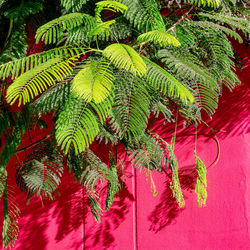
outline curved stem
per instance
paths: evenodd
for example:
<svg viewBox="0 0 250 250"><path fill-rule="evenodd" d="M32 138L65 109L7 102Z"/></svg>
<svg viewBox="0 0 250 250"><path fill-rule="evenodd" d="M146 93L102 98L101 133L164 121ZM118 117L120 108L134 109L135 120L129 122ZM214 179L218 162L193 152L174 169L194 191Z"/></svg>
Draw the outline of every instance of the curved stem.
<svg viewBox="0 0 250 250"><path fill-rule="evenodd" d="M201 120L201 122L209 128L213 135L216 143L217 145L217 154L216 158L212 164L210 164L210 165L207 169L214 166L218 163L220 156L220 144L217 136L216 135L216 134L213 128L210 127L205 121Z"/></svg>

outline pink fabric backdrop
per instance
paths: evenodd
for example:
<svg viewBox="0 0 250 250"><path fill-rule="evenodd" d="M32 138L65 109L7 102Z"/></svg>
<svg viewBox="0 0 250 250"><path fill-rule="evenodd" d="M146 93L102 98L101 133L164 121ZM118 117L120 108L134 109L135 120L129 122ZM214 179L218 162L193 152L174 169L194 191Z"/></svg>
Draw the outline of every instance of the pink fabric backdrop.
<svg viewBox="0 0 250 250"><path fill-rule="evenodd" d="M20 234L14 249L19 250L40 250L45 249L49 250L90 249L96 250L103 249L109 249L130 250L135 249L146 250L211 249L229 250L250 249L250 189L249 146L250 139L249 128L249 63L247 53L243 46L237 46L238 53L240 53L245 65L243 70L237 72L243 84L235 89L233 93L225 90L217 112L213 120L207 120L210 126L217 130L225 131L217 133L220 143L220 157L217 165L209 168L207 173L208 189L207 205L203 208L198 208L194 191L196 178L193 154L194 141L193 130L184 130L181 121L178 126L176 152L180 168L180 180L186 203L185 208L180 209L174 201L169 188L169 177L165 174L156 173L152 174L159 194L154 198L150 190L150 183L146 181L146 174L134 169L129 163L127 157L123 155L125 163L126 186L117 198L109 211L105 213L100 224L96 223L85 204L85 197L80 188L69 174L65 174L59 189L60 195L56 201L47 201L42 205L40 201L34 199L29 205L25 205L25 196L15 187L15 191L22 213L19 223L20 227ZM208 129L204 127L199 129L198 146L198 154L208 167L215 161L217 154L217 145ZM163 126L162 120L158 120L153 128L169 141L169 137L173 132L173 126ZM15 156L8 165L9 175L9 183L15 185L14 170L16 159ZM106 148L102 146L100 150L100 157L104 157ZM0 213L2 222L3 209L1 204ZM38 135L32 139L35 140L44 135Z"/></svg>

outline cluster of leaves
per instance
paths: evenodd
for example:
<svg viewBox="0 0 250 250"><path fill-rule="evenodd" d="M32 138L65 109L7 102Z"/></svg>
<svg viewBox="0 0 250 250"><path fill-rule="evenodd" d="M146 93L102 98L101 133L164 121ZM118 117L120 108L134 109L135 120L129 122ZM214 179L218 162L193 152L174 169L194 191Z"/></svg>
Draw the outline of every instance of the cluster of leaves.
<svg viewBox="0 0 250 250"><path fill-rule="evenodd" d="M145 168L149 173L163 170L162 162L164 158L168 171L172 171L171 189L180 207L185 205L178 176L178 164L174 152L175 134L170 145L158 137L154 136L147 130L148 118L162 114L168 122L172 120L176 110L185 119L197 125L205 112L211 117L218 106L218 99L223 87L231 89L241 83L234 72L234 53L228 37L230 36L242 42L242 35L247 36L249 32L246 7L241 1L225 0L185 0L181 1L139 0L107 0L103 1L87 0L67 0L55 1L56 9L52 14L46 1L23 1L17 3L10 0L0 1L0 20L3 24L0 29L5 29L4 44L1 45L0 60L0 88L0 136L7 138L0 155L0 165L2 173L0 177L0 197L7 197L7 183L6 167L10 158L16 153L28 128L43 123L41 118L45 114L53 113L54 126L50 134L39 142L39 147L33 148L33 153L17 166L17 184L27 195L29 200L33 195L53 199L66 165L73 173L76 180L80 182L87 192L92 213L99 222L102 211L99 201L98 186L102 183L108 187L105 209L109 209L121 186L119 182L118 160L111 151L109 165L105 164L88 146L97 139L106 143L111 149L119 143L124 145L135 167ZM32 38L37 43L44 45L44 51L26 56L27 37L32 35L27 33L26 23L38 23L36 15L43 16L42 23ZM17 233L14 214L19 215L17 207L16 212L9 216L7 209L3 232L4 247L14 245ZM206 199L206 183L205 166L196 154L198 176L196 190L199 205L204 204ZM22 110L16 113L10 112L9 105L20 105Z"/></svg>

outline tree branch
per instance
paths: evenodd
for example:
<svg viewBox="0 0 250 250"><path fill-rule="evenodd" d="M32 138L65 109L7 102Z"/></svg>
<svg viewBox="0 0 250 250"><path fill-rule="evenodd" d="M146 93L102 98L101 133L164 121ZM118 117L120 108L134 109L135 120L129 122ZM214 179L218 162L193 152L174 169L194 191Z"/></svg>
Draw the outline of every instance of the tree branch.
<svg viewBox="0 0 250 250"><path fill-rule="evenodd" d="M51 135L47 135L45 136L39 140L33 143L31 143L31 144L16 151L16 153L18 153L26 150L36 145L44 140L48 139Z"/></svg>
<svg viewBox="0 0 250 250"><path fill-rule="evenodd" d="M191 6L191 7L187 12L183 14L179 20L169 28L166 32L168 32L174 29L179 23L185 19L185 15L186 16L193 10L194 6Z"/></svg>

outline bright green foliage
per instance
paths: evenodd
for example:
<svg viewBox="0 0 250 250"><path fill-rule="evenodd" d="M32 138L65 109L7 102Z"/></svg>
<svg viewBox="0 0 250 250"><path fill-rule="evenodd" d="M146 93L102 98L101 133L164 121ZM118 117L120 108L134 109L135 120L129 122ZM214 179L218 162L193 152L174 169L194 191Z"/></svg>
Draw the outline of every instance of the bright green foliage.
<svg viewBox="0 0 250 250"><path fill-rule="evenodd" d="M93 26L93 18L87 14L79 13L70 13L70 14L63 16L53 20L42 26L37 30L36 37L36 41L37 43L41 40L48 44L59 42L63 39L64 32L67 30L71 30L79 26L83 23L87 25Z"/></svg>
<svg viewBox="0 0 250 250"><path fill-rule="evenodd" d="M80 100L73 97L71 97L66 104L64 109L61 113L57 121L56 132L56 138L58 143L65 152L67 154L71 146L73 146L76 154L84 151L93 141L99 130L97 119L99 118L102 123L104 122L106 118L111 107L111 101L112 100L108 99L101 103L96 104L92 102L88 104L84 100ZM96 113L98 116L97 118Z"/></svg>
<svg viewBox="0 0 250 250"><path fill-rule="evenodd" d="M81 98L88 102L93 101L97 103L102 102L109 94L113 85L113 75L112 71L109 66L108 63L100 61L93 61L93 60L86 63L75 77L72 83L72 92L75 97Z"/></svg>
<svg viewBox="0 0 250 250"><path fill-rule="evenodd" d="M114 21L116 20L110 20L112 21L102 22L100 23L95 26L92 31L91 30L88 35L91 39L94 36L101 34L104 34L109 32L109 27L116 22Z"/></svg>
<svg viewBox="0 0 250 250"><path fill-rule="evenodd" d="M169 45L178 46L180 46L180 44L178 40L175 37L168 33L156 30L154 30L143 34L138 37L138 42L141 43L151 41L157 45L160 45L161 47L165 47Z"/></svg>
<svg viewBox="0 0 250 250"><path fill-rule="evenodd" d="M207 170L205 165L197 155L195 155L196 165L196 169L198 174L195 188L195 193L197 194L197 198L198 206L200 206L200 207L206 204L207 194L207 185L206 172Z"/></svg>
<svg viewBox="0 0 250 250"><path fill-rule="evenodd" d="M104 49L103 53L103 57L104 56L110 60L117 68L124 69L127 71L139 76L143 75L146 71L146 65L140 56L138 55L134 49L129 46L125 44L120 44L117 43L110 45Z"/></svg>
<svg viewBox="0 0 250 250"><path fill-rule="evenodd" d="M144 59L147 65L147 71L145 77L147 82L153 86L156 89L160 91L165 95L166 94L171 97L179 98L185 102L189 101L193 102L194 98L191 92L180 82L174 77L161 67L157 64L144 57L143 59Z"/></svg>
<svg viewBox="0 0 250 250"><path fill-rule="evenodd" d="M39 53L33 54L29 56L14 60L4 64L0 65L0 76L3 80L9 76L12 75L12 80L13 80L21 74L25 73L25 72L35 68L39 65L46 62L51 59L56 58L54 57L64 59L72 57L78 57L83 54L85 54L83 48L76 47L70 46L64 46L62 47L56 48Z"/></svg>
<svg viewBox="0 0 250 250"><path fill-rule="evenodd" d="M221 2L221 0L185 0L185 1L190 3L195 4L200 7L201 6L206 6L210 7L217 8L220 6Z"/></svg>
<svg viewBox="0 0 250 250"><path fill-rule="evenodd" d="M19 107L22 103L24 104L28 102L35 97L40 94L48 88L48 86L52 86L56 83L55 80L59 81L64 79L65 76L69 75L72 71L72 69L74 58L69 59L64 61L59 58L55 58L41 64L33 70L28 71L17 78L12 85L8 88L7 93L7 103L13 104L19 98Z"/></svg>
<svg viewBox="0 0 250 250"><path fill-rule="evenodd" d="M106 10L115 12L119 12L123 13L126 9L127 11L127 6L123 4L116 1L111 0L107 0L105 1L101 1L96 3L95 18L96 16L97 22L100 21L101 21L101 15L100 15L102 11Z"/></svg>

